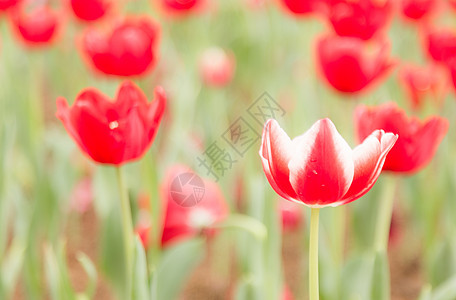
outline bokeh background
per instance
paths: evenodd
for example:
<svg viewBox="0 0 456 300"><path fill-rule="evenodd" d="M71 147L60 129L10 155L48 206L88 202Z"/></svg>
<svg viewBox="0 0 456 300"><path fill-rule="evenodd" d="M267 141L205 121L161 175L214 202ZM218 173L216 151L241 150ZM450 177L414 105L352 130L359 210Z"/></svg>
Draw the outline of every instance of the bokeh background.
<svg viewBox="0 0 456 300"><path fill-rule="evenodd" d="M222 136L240 116L260 135L263 127L247 111L267 95L284 110L276 118L291 137L303 134L317 119L329 117L352 147L358 145L352 113L358 104L376 105L393 100L409 114L424 119L433 114L449 119L450 127L433 160L421 171L412 175L382 174L376 186L363 198L343 207L322 209L320 233L320 286L322 299L383 299L374 292L383 280L391 280L391 299L456 299L456 192L454 116L456 112L454 89L449 73L438 66L429 76L438 74L439 92L426 81L418 87L423 93L419 107L415 105L400 75L404 64L434 65L427 52L425 35L429 28L456 28L454 11L449 0L435 0L425 20L414 20L403 16L400 0L390 1L394 7L383 34L392 47L388 55L394 63L389 71L358 93L343 93L328 84L321 71L316 44L318 37L333 33L329 22L319 13L294 14L278 0L211 0L194 11L176 14L163 11L158 0L115 0L105 16L93 22L83 22L75 16L69 1L27 1L26 12L45 5L56 12L58 23L51 41L40 43L25 41L15 22L13 8L0 13L0 299L123 299L124 269L118 186L113 167L93 163L79 150L55 115L57 97L65 97L71 104L83 88L93 87L113 98L124 77L107 75L90 65L80 46L85 32L92 27L107 31L123 17L142 16L154 20L160 27L156 64L145 73L126 78L135 82L152 101L155 86L162 85L168 96L167 107L154 143L141 160L123 166L135 227L142 234L149 234L144 255L135 268L136 299L307 299L308 207L286 203L275 194L264 176L259 155L260 139L256 140L217 181L230 212L211 234L199 231L166 247L160 244L164 183L167 172L176 164L185 165L207 180L214 180L197 161L214 142L236 155ZM372 252L376 216L386 185L395 180L394 208L388 253L391 276L386 278ZM213 83L204 72L222 72ZM377 52L373 41L365 51Z"/></svg>

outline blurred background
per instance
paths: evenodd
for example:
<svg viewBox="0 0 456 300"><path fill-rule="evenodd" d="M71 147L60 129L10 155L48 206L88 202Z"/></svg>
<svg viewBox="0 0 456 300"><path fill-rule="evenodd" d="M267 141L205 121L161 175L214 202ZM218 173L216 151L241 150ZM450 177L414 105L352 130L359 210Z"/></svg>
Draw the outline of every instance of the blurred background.
<svg viewBox="0 0 456 300"><path fill-rule="evenodd" d="M133 223L144 247L135 264L134 299L307 299L308 287L307 266L309 208L279 199L266 180L259 155L263 122L274 117L291 138L304 133L317 119L329 117L352 148L357 145L353 113L357 104L378 105L392 100L408 114L423 120L434 114L449 119L450 127L431 162L417 173L407 175L384 173L367 196L344 207L322 209L320 229L320 299L456 299L456 204L454 115L456 110L452 77L453 63L435 57L432 44L443 54L456 50L456 11L451 0L358 0L348 1L234 0L224 1L118 0L108 1L32 0L14 1L0 0L0 299L123 299L125 269L121 229L118 185L113 167L92 162L78 148L56 116L56 99L63 96L71 105L83 89L92 87L114 99L120 84L126 79L135 82L152 102L154 87L161 85L167 93L167 106L153 145L140 160L122 166L132 210ZM174 219L187 229L180 239L177 232L170 243L164 241L165 206L170 210L168 193L171 170L177 165L193 171L205 181L206 191L226 206L220 220L196 225L184 217L191 208ZM376 216L388 181L396 181L393 213L388 250L390 277L379 271L378 262L372 254ZM153 31L135 32L135 24L115 38L122 25L143 18L151 22ZM358 24L375 27L368 36L348 37L343 32ZM223 165L212 162L212 172L203 165L215 148L224 153ZM102 51L134 56L127 64L101 56ZM391 298L376 291L384 279L391 282ZM355 23L335 24L349 14L359 17ZM143 48L153 59L141 58ZM343 1L348 6L335 10Z"/></svg>

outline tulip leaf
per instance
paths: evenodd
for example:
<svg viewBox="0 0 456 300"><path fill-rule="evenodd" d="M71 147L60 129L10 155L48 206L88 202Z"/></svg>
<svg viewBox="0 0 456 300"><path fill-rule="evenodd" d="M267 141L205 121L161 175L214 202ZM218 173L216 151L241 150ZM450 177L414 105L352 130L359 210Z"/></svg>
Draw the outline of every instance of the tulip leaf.
<svg viewBox="0 0 456 300"><path fill-rule="evenodd" d="M193 239L180 243L164 252L163 256L157 271L157 299L162 299L171 300L176 299L187 279L192 271L201 261L204 256L205 250L205 242L201 239Z"/></svg>
<svg viewBox="0 0 456 300"><path fill-rule="evenodd" d="M456 276L454 276L450 278L437 288L434 291L433 295L431 299L434 300L451 300L456 299Z"/></svg>
<svg viewBox="0 0 456 300"><path fill-rule="evenodd" d="M81 252L79 252L77 256L77 259L84 269L86 273L88 276L88 283L85 292L86 298L91 299L92 298L95 292L97 280L97 273L96 268L90 258L85 254Z"/></svg>
<svg viewBox="0 0 456 300"><path fill-rule="evenodd" d="M51 245L45 246L45 269L47 282L50 293L52 299L57 300L71 300L75 299L74 291L73 291L68 275L65 256L62 243L59 247L59 251L56 253Z"/></svg>
<svg viewBox="0 0 456 300"><path fill-rule="evenodd" d="M363 254L365 255L359 254L361 255L356 255L349 259L345 265L342 271L341 295L340 299L370 299L372 280L372 276L374 261L371 255Z"/></svg>
<svg viewBox="0 0 456 300"><path fill-rule="evenodd" d="M217 225L217 227L228 228L238 228L243 230L253 235L256 239L260 240L264 240L267 236L267 230L264 224L256 219L247 215L237 214L232 214L227 217L224 221Z"/></svg>
<svg viewBox="0 0 456 300"><path fill-rule="evenodd" d="M17 280L23 264L25 249L23 242L16 237L13 241L6 255L3 260L3 263L1 269L1 278L3 296L7 299L11 298L10 295L16 285Z"/></svg>
<svg viewBox="0 0 456 300"><path fill-rule="evenodd" d="M133 275L133 299L142 300L150 299L148 283L148 278L147 261L145 251L141 242L137 236L135 238L135 247L136 251L135 256L135 261Z"/></svg>
<svg viewBox="0 0 456 300"><path fill-rule="evenodd" d="M387 253L386 251L377 251L375 254L373 273L372 282L372 293L370 299L375 300L390 300L390 284L389 265Z"/></svg>
<svg viewBox="0 0 456 300"><path fill-rule="evenodd" d="M424 285L422 289L419 297L418 300L431 300L432 298L432 289L430 285Z"/></svg>

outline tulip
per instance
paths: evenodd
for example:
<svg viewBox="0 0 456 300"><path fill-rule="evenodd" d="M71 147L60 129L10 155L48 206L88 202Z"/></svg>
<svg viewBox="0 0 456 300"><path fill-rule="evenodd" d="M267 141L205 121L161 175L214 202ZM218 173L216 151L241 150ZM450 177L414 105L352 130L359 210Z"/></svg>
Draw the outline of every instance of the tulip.
<svg viewBox="0 0 456 300"><path fill-rule="evenodd" d="M401 5L402 13L404 17L413 20L420 20L430 15L435 9L437 4L436 0L402 0Z"/></svg>
<svg viewBox="0 0 456 300"><path fill-rule="evenodd" d="M227 85L231 80L233 76L235 68L235 61L234 56L226 52L222 49L214 47L215 48L210 48L203 52L200 61L200 70L201 76L204 82L209 86L218 87L222 87Z"/></svg>
<svg viewBox="0 0 456 300"><path fill-rule="evenodd" d="M20 1L21 0L0 0L0 11L5 11L17 5Z"/></svg>
<svg viewBox="0 0 456 300"><path fill-rule="evenodd" d="M355 111L355 122L357 129L357 135L360 140L364 139L372 130L380 130L380 129L398 134L400 137L396 144L391 150L383 166L384 170L395 172L413 174L425 167L430 162L447 131L449 124L446 119L436 116L430 117L426 121L422 121L414 117L408 117L405 112L392 102L390 102L371 108L361 104Z"/></svg>
<svg viewBox="0 0 456 300"><path fill-rule="evenodd" d="M349 203L361 197L370 190L378 178L387 155L397 140L398 136L391 133L386 133L382 130L373 131L359 146L352 150L336 129L333 123L328 119L323 119L316 122L306 133L291 140L275 120L268 120L263 130L262 143L259 154L261 158L264 171L271 186L280 196L288 200L306 205L311 207L309 264L309 299L314 300L319 299L318 284L318 234L319 208L327 206L337 206Z"/></svg>
<svg viewBox="0 0 456 300"><path fill-rule="evenodd" d="M282 231L293 231L299 228L303 221L303 213L300 207L291 202L281 198L278 204L281 217L282 225Z"/></svg>
<svg viewBox="0 0 456 300"><path fill-rule="evenodd" d="M281 299L282 300L294 300L294 299L293 295L288 286L285 285L282 290Z"/></svg>
<svg viewBox="0 0 456 300"><path fill-rule="evenodd" d="M152 227L150 219L150 214L148 210L144 210L140 209L139 212L139 219L135 228L135 232L136 234L139 238L142 244L145 249L148 249L151 241L151 231Z"/></svg>
<svg viewBox="0 0 456 300"><path fill-rule="evenodd" d="M386 39L371 41L373 42L369 43L356 38L348 37L341 37L333 35L328 35L321 38L317 41L317 64L320 72L331 87L342 93L357 93L365 90L376 82L380 82L382 78L386 77L393 65L392 61L389 57L389 45Z"/></svg>
<svg viewBox="0 0 456 300"><path fill-rule="evenodd" d="M71 109L64 98L57 99L57 116L62 122L69 134L75 141L81 150L97 163L119 166L127 162L139 159L150 146L154 138L164 112L166 97L162 87L155 88L155 99L152 103L148 103L146 97L136 85L129 81L125 81L120 87L114 101L95 89L91 88L83 90L77 97Z"/></svg>
<svg viewBox="0 0 456 300"><path fill-rule="evenodd" d="M45 5L42 5L34 8L29 11L28 8L29 4L33 4L33 2L23 2L23 4L17 6L10 10L10 18L12 26L17 33L17 35L27 46L36 46L49 45L56 35L59 24L59 18L57 13L49 7Z"/></svg>
<svg viewBox="0 0 456 300"><path fill-rule="evenodd" d="M443 98L446 91L446 76L441 71L441 70L431 65L422 67L408 64L410 65L404 65L400 70L399 75L399 79L404 88L410 101L412 108L416 110L421 108L426 97L430 97L434 100L439 101Z"/></svg>
<svg viewBox="0 0 456 300"><path fill-rule="evenodd" d="M83 38L81 49L83 56L94 69L108 75L123 76L137 76L144 75L154 67L157 61L157 53L159 41L159 27L148 18L139 18L137 19L129 19L115 25L112 31L107 34L101 32L97 29L93 28L87 30Z"/></svg>
<svg viewBox="0 0 456 300"><path fill-rule="evenodd" d="M71 194L70 202L70 206L71 210L75 211L81 214L88 211L93 201L92 181L90 177L85 178L80 180L75 186Z"/></svg>
<svg viewBox="0 0 456 300"><path fill-rule="evenodd" d="M327 10L327 4L325 0L278 0L285 11L290 13L294 16L298 17L305 16L310 16L316 13L325 14Z"/></svg>
<svg viewBox="0 0 456 300"><path fill-rule="evenodd" d="M189 14L203 9L206 4L207 0L155 0L157 5L160 11L167 16L172 17L180 17L185 16Z"/></svg>
<svg viewBox="0 0 456 300"><path fill-rule="evenodd" d="M169 170L161 187L162 206L165 210L164 214L163 227L161 241L162 246L166 247L179 241L193 237L203 232L207 235L212 236L215 232L213 226L224 219L228 214L228 207L219 186L215 183L209 180L201 179L204 186L200 201L191 206L183 206L181 202L176 201L176 193L182 193L187 197L191 193L198 193L202 190L196 190L192 184L192 180L185 182L179 181L179 187L176 187L176 179L180 176L190 175L188 178L199 178L193 171L184 166L174 166ZM187 185L188 189L184 186ZM182 190L177 189L182 188Z"/></svg>
<svg viewBox="0 0 456 300"><path fill-rule="evenodd" d="M434 28L426 30L424 39L425 39L427 51L431 59L438 63L445 64L452 60L456 57L456 32L451 29L445 28Z"/></svg>
<svg viewBox="0 0 456 300"><path fill-rule="evenodd" d="M95 21L103 17L111 7L112 3L107 0L71 0L71 7L74 14L77 18L83 21Z"/></svg>
<svg viewBox="0 0 456 300"><path fill-rule="evenodd" d="M356 37L366 40L370 39L378 32L386 28L387 25L392 16L393 10L392 0L381 1L369 0L350 1L348 0L330 0L330 4L328 18L334 30L338 35Z"/></svg>
<svg viewBox="0 0 456 300"><path fill-rule="evenodd" d="M374 131L358 146L352 150L337 131L333 123L328 119L318 120L305 134L291 140L275 120L269 120L264 127L260 153L264 171L269 182L274 190L285 199L316 208L346 204L359 198L369 191L379 176L386 157L397 139L396 135L379 130Z"/></svg>

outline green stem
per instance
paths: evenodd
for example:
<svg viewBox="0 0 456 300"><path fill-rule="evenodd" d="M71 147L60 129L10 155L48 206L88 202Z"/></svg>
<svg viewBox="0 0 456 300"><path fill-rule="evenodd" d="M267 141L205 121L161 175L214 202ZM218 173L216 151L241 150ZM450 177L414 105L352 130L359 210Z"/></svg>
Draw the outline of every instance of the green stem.
<svg viewBox="0 0 456 300"><path fill-rule="evenodd" d="M393 211L394 195L396 185L397 177L389 176L384 179L386 179L384 192L380 204L379 213L377 217L375 244L375 248L378 252L387 251L391 221Z"/></svg>
<svg viewBox="0 0 456 300"><path fill-rule="evenodd" d="M319 221L319 208L311 208L310 232L309 269L309 300L318 300L319 298L318 261L318 243Z"/></svg>
<svg viewBox="0 0 456 300"><path fill-rule="evenodd" d="M117 166L116 170L118 182L120 196L121 208L122 224L124 239L124 249L126 257L127 282L126 285L127 290L126 291L129 300L131 293L132 281L133 269L133 255L134 245L133 226L132 221L130 204L128 194L123 178L121 168Z"/></svg>

